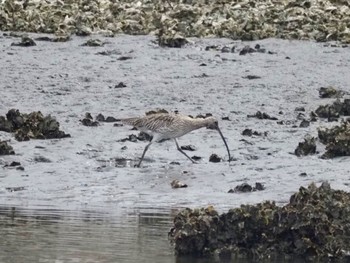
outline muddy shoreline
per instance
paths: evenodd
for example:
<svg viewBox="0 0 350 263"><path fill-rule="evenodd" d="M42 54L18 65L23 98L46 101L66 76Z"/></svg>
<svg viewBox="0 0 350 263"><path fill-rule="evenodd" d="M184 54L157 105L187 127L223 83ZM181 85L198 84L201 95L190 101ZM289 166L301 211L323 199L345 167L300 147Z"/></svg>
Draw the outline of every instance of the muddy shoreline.
<svg viewBox="0 0 350 263"><path fill-rule="evenodd" d="M316 136L318 126L329 127L336 124L321 119L305 128L295 127L299 122L295 108L303 106L307 115L321 104L332 103L335 99L324 99L319 97L318 88L331 85L348 92L349 48L330 43L326 44L272 39L246 43L227 39L190 39L191 43L180 49L160 48L155 42L154 36L131 36L121 35L114 38L96 37L106 44L100 47L82 47L87 38L73 37L70 42L60 43L38 41L34 47L15 47L10 44L21 39L7 36L0 37L0 43L3 56L1 66L1 102L0 115L4 115L12 107L24 112L39 110L45 115L50 114L59 121L61 129L72 136L71 138L17 142L11 134L0 132L1 140L8 140L17 155L1 156L2 189L0 193L4 203L29 206L44 205L55 205L68 208L91 206L122 207L194 207L212 205L223 211L241 204L272 200L283 203L302 185L328 180L333 188L348 190L348 156L325 161L319 158L324 151L320 144L315 155L300 157L294 156L294 150L307 134ZM215 132L205 130L197 131L183 137L179 141L181 145L193 145L197 147L193 154L203 157L199 164L193 165L179 155L171 141L152 147L142 169L116 167L115 158L137 159L145 146L144 142L123 142L119 141L134 132L125 127L114 127L112 123L103 123L96 127L85 127L80 121L88 111L95 117L100 113L117 118L143 115L146 111L159 108L194 115L210 113L219 118L222 130L229 143L235 162L212 163L207 160L213 152L225 158L225 150L220 139ZM260 182L266 187L264 191L232 196L226 192L243 182L251 183ZM238 54L247 45L253 47L257 44L271 52ZM258 111L265 112L279 120L247 118ZM268 135L247 137L241 134L246 128L264 133ZM24 171L8 168L3 166L16 160L24 166ZM236 53L226 53L207 46L236 47ZM171 189L170 183L174 180L179 180L187 184L187 188ZM23 187L24 191L7 191L7 187ZM46 157L50 162L40 162L40 157ZM118 58L127 56L131 58L123 61ZM126 87L116 87L122 81ZM260 78L247 78L250 74ZM32 38L44 36L33 34Z"/></svg>

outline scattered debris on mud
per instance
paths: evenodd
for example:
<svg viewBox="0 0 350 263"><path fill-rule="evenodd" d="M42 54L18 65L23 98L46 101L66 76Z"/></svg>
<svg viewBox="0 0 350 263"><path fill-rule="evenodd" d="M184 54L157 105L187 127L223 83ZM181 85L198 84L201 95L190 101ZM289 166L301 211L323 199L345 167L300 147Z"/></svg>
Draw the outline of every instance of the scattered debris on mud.
<svg viewBox="0 0 350 263"><path fill-rule="evenodd" d="M248 118L266 119L271 120L278 120L278 118L274 117L272 117L268 114L264 112L258 111L255 114L251 115L247 115Z"/></svg>
<svg viewBox="0 0 350 263"><path fill-rule="evenodd" d="M54 119L51 115L44 116L40 111L34 112L27 114L23 114L18 111L20 110L10 109L6 115L6 119L4 116L0 116L0 131L11 132L15 133L16 140L21 141L26 141L32 139L46 139L61 138L70 137L70 135L60 130L59 129L59 122Z"/></svg>
<svg viewBox="0 0 350 263"><path fill-rule="evenodd" d="M0 155L11 155L15 154L15 153L12 146L11 146L5 141L1 141L0 139Z"/></svg>
<svg viewBox="0 0 350 263"><path fill-rule="evenodd" d="M242 135L245 136L250 136L248 137L255 136L267 136L268 132L262 132L254 131L251 129L247 129L249 128L245 129L242 131Z"/></svg>
<svg viewBox="0 0 350 263"><path fill-rule="evenodd" d="M348 237L350 233L350 194L343 191L331 189L330 184L325 182L319 187L312 183L306 188L300 187L299 191L291 196L289 203L282 207L277 206L274 202L268 201L254 205L243 205L220 215L213 207L198 209L184 209L175 216L173 228L169 231L169 238L175 246L175 250L178 255L201 255L233 257L237 255L242 256L254 256L260 258L267 258L275 256L301 256L309 259L326 258L343 258L349 256L350 241Z"/></svg>
<svg viewBox="0 0 350 263"><path fill-rule="evenodd" d="M102 114L100 113L95 117L95 121L94 121L92 116L91 113L87 112L86 114L85 112L85 117L81 120L80 121L84 126L93 127L95 127L99 125L99 122L116 122L120 120L110 116L106 117Z"/></svg>
<svg viewBox="0 0 350 263"><path fill-rule="evenodd" d="M180 188L187 188L188 186L188 185L178 180L174 180L171 182L171 186L173 189Z"/></svg>
<svg viewBox="0 0 350 263"><path fill-rule="evenodd" d="M239 193L239 192L243 193L247 192L260 191L265 190L264 184L257 182L256 181L255 186L251 186L251 185L247 183L243 183L239 185L238 185L233 189L231 189L227 192L230 193Z"/></svg>

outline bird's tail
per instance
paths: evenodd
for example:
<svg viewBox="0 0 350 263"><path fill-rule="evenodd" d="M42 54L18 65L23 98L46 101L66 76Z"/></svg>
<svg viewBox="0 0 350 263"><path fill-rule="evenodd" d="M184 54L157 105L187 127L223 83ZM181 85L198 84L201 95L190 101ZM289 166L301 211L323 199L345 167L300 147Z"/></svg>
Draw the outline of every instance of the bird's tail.
<svg viewBox="0 0 350 263"><path fill-rule="evenodd" d="M133 127L137 126L137 124L140 118L136 117L132 117L134 118L128 118L120 119L120 121L124 124L132 126L135 126Z"/></svg>

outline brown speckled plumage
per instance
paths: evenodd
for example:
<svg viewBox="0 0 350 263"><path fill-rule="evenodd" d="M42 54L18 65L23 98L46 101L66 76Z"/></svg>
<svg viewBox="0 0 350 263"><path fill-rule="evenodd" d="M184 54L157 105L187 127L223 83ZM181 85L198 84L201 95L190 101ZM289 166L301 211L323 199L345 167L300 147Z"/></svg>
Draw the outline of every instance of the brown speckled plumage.
<svg viewBox="0 0 350 263"><path fill-rule="evenodd" d="M166 139L174 139L178 150L193 162L194 162L186 153L182 151L178 144L176 139L192 131L200 128L205 127L218 130L224 142L227 149L230 161L230 153L226 142L218 126L217 120L213 117L209 117L204 119L200 118L195 119L184 115L162 113L149 115L142 117L138 117L122 119L120 120L125 124L130 125L135 127L139 130L149 134L153 136L153 140L145 147L143 154L139 163L137 166L141 166L140 165L149 146L154 142L159 142Z"/></svg>

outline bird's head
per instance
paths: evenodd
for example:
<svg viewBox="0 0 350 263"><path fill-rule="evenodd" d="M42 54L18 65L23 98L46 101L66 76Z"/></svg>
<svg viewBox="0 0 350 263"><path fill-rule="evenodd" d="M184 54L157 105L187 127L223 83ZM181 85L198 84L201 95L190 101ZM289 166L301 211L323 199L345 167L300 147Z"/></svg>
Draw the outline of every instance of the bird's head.
<svg viewBox="0 0 350 263"><path fill-rule="evenodd" d="M219 126L218 127L218 122L216 118L210 116L210 117L205 118L206 124L206 128L208 129L212 129L217 130Z"/></svg>

